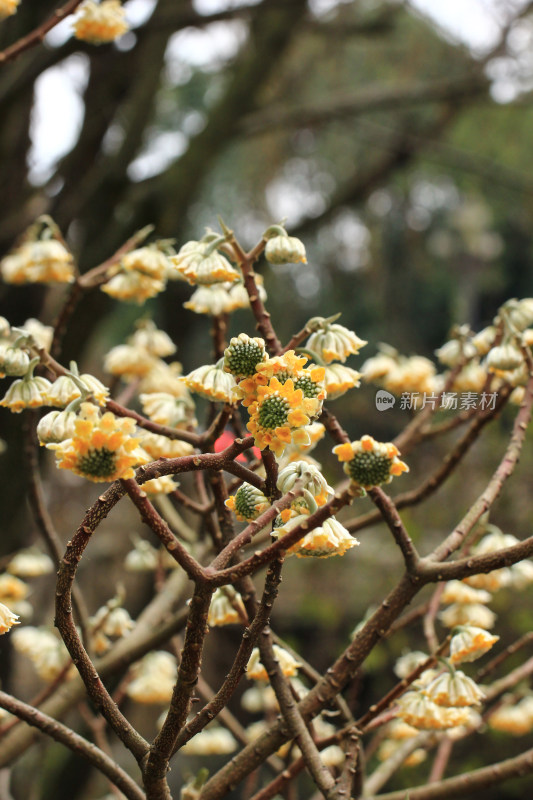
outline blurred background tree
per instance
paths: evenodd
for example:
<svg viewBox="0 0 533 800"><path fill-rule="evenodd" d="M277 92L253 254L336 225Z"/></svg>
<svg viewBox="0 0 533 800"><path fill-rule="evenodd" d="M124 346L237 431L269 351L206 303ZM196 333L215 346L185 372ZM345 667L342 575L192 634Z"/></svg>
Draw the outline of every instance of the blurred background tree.
<svg viewBox="0 0 533 800"><path fill-rule="evenodd" d="M509 0L491 3L493 40L477 49L455 40L407 1L277 0L132 0L124 3L132 29L114 45L88 46L71 37L71 18L56 28L39 44L0 66L0 185L5 207L0 224L0 251L3 255L40 213L50 214L60 226L84 271L109 257L135 230L151 222L158 237L175 237L177 245L196 237L221 214L246 245L254 243L268 225L286 217L288 231L305 239L309 264L286 267L261 266L277 331L285 341L312 316L342 312L342 323L370 342L365 355L373 355L378 341L388 342L403 352L431 356L457 322L479 329L490 321L503 299L533 295L532 242L533 168L530 163L533 3ZM77 358L100 374L99 356L129 333L139 311L96 292L85 298L69 328L64 359ZM148 302L145 309L175 338L186 371L205 361L210 345L204 320L181 308L192 290L174 282L163 295ZM24 542L27 520L23 504L24 470L18 426L7 413L1 420L13 457L0 463L3 508L10 508L1 549L7 553ZM285 607L300 619L301 630L333 621L346 635L342 593L354 589L349 575L336 579L338 595L312 608L311 593L295 582ZM0 286L1 310L16 325L33 315L53 322L57 301L55 290ZM336 408L350 431L392 435L400 424L397 416L376 414L370 389L344 397ZM38 26L58 7L58 0L22 1L17 13L0 25L0 50ZM412 516L410 525L429 534L445 530L456 508L458 483L453 481L437 514ZM529 525L527 507L519 499L525 483L517 482L503 514L519 511L518 527ZM231 335L251 326L240 311L232 322ZM480 455L488 458L498 441L495 433ZM473 497L484 476L478 476L469 491ZM367 550L370 564L379 548ZM308 568L307 589L314 583Z"/></svg>

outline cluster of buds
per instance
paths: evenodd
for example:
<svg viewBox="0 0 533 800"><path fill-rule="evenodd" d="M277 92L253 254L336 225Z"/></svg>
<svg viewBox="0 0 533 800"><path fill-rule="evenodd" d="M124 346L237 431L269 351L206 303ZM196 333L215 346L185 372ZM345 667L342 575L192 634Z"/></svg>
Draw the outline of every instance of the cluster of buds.
<svg viewBox="0 0 533 800"><path fill-rule="evenodd" d="M3 280L7 283L17 284L32 283L71 283L75 280L76 270L72 254L66 246L57 226L49 217L43 216L32 225L24 235L21 241L0 263L0 270Z"/></svg>
<svg viewBox="0 0 533 800"><path fill-rule="evenodd" d="M143 304L146 300L155 296L165 289L168 280L180 278L171 264L170 255L174 252L168 241L163 240L131 251L124 255L118 262L109 267L106 273L106 281L101 287L102 291L115 299Z"/></svg>
<svg viewBox="0 0 533 800"><path fill-rule="evenodd" d="M74 34L77 39L96 45L106 44L114 41L128 31L129 27L126 21L125 12L119 0L102 0L98 4L92 0L86 0L80 8L73 25Z"/></svg>
<svg viewBox="0 0 533 800"><path fill-rule="evenodd" d="M360 440L349 443L344 443L333 448L333 452L343 464L343 469L353 482L364 489L368 489L392 482L393 477L409 471L408 466L398 458L400 451L391 443L383 443L375 441L371 436L365 435Z"/></svg>

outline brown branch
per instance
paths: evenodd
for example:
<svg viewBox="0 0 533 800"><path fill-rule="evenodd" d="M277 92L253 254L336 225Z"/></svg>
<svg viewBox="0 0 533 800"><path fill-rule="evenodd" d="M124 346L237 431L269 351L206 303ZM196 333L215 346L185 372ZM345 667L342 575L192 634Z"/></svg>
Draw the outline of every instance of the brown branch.
<svg viewBox="0 0 533 800"><path fill-rule="evenodd" d="M169 553L188 575L191 580L205 580L205 573L203 568L188 552L171 530L166 522L158 513L144 492L133 479L120 481L123 487L137 509L143 522L154 532Z"/></svg>
<svg viewBox="0 0 533 800"><path fill-rule="evenodd" d="M166 785L166 775L169 761L175 746L178 735L186 723L194 694L201 663L203 648L207 631L207 616L213 592L205 583L197 584L190 605L181 660L169 710L162 727L152 743L143 771L143 779L149 796L155 798L166 796L157 794L161 787Z"/></svg>
<svg viewBox="0 0 533 800"><path fill-rule="evenodd" d="M125 771L100 749L58 721L27 704L5 693L0 690L0 706L28 724L36 728L87 760L97 769L105 775L114 785L118 787L129 800L145 800L145 794Z"/></svg>
<svg viewBox="0 0 533 800"><path fill-rule="evenodd" d="M139 761L148 751L148 743L135 730L121 713L107 691L93 663L83 645L73 620L71 604L72 590L78 564L95 529L125 492L114 483L97 501L86 514L82 522L69 542L59 568L56 589L56 610L55 623L91 698L97 709L101 712L117 735Z"/></svg>
<svg viewBox="0 0 533 800"><path fill-rule="evenodd" d="M388 595L359 632L350 645L328 670L326 674L299 704L300 711L305 718L314 716L331 702L331 701L351 679L376 644L386 633L392 623L409 603L421 587L421 581L404 576L397 585ZM247 775L263 762L266 756L277 750L288 738L279 722L233 758L231 762L211 777L202 790L201 800L217 800L235 786Z"/></svg>
<svg viewBox="0 0 533 800"><path fill-rule="evenodd" d="M512 778L522 777L533 772L533 748L516 757L505 760L477 770L472 770L464 774L422 787L414 787L367 798L369 800L405 800L406 795L412 800L446 800L452 797L471 797L481 790L498 785Z"/></svg>
<svg viewBox="0 0 533 800"><path fill-rule="evenodd" d="M70 0L65 5L58 9L46 20L39 26L0 53L0 65L14 59L23 52L43 41L46 34L64 19L75 11L77 7L81 4L82 0Z"/></svg>
<svg viewBox="0 0 533 800"><path fill-rule="evenodd" d="M291 692L290 687L273 652L273 645L271 633L269 628L265 628L259 646L261 661L266 670L280 708L283 727L287 727L291 738L296 740L301 751L303 759L307 768L324 797L328 800L336 800L337 796L334 779L331 773L323 763L318 750Z"/></svg>
<svg viewBox="0 0 533 800"><path fill-rule="evenodd" d="M402 553L406 567L408 573L416 573L417 566L420 560L418 553L407 531L404 526L394 503L380 487L374 487L368 491L368 494L381 513Z"/></svg>
<svg viewBox="0 0 533 800"><path fill-rule="evenodd" d="M524 399L515 420L510 441L503 458L484 491L472 506L456 528L430 556L433 561L443 561L459 548L467 535L485 512L489 509L498 496L505 482L511 475L518 461L530 419L533 405L533 377L530 378L525 390Z"/></svg>
<svg viewBox="0 0 533 800"><path fill-rule="evenodd" d="M175 750L181 747L219 713L224 708L236 689L245 670L253 648L257 641L261 632L268 623L273 603L277 595L277 589L281 576L282 561L274 560L270 566L266 576L263 594L256 613L249 627L245 629L240 645L231 668L219 690L209 702L181 731L176 741Z"/></svg>
<svg viewBox="0 0 533 800"><path fill-rule="evenodd" d="M533 631L529 631L509 646L495 657L484 667L478 671L475 677L476 683L480 683L489 675L494 671L509 657L520 650L522 648L533 642Z"/></svg>

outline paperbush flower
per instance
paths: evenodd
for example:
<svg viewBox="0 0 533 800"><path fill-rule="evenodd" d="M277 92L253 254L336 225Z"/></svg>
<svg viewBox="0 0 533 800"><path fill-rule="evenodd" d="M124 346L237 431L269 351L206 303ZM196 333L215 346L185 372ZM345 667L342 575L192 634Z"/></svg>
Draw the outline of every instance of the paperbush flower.
<svg viewBox="0 0 533 800"><path fill-rule="evenodd" d="M266 260L275 265L290 263L307 263L305 247L303 243L295 237L291 237L286 234L281 234L268 239L265 248L265 256Z"/></svg>
<svg viewBox="0 0 533 800"><path fill-rule="evenodd" d="M344 463L344 471L355 483L366 489L388 483L392 480L393 476L397 476L409 471L408 465L398 459L399 451L392 443L381 443L374 440L371 436L365 435L358 441L338 445L332 449L340 461Z"/></svg>
<svg viewBox="0 0 533 800"><path fill-rule="evenodd" d="M518 346L511 341L505 341L501 344L492 348L487 355L486 360L486 365L488 370L497 374L515 370L520 367L524 360L524 356Z"/></svg>
<svg viewBox="0 0 533 800"><path fill-rule="evenodd" d="M179 485L174 481L170 475L164 475L145 482L142 487L145 492L149 495L166 494L171 494Z"/></svg>
<svg viewBox="0 0 533 800"><path fill-rule="evenodd" d="M137 325L137 329L128 340L128 344L135 348L139 348L156 357L163 358L172 355L176 352L177 348L168 334L161 330L157 329L156 325L150 320L141 320Z"/></svg>
<svg viewBox="0 0 533 800"><path fill-rule="evenodd" d="M445 586L441 598L441 602L445 604L458 603L489 603L492 597L488 591L474 589L462 581L456 580L451 580Z"/></svg>
<svg viewBox="0 0 533 800"><path fill-rule="evenodd" d="M301 482L303 488L307 490L311 493L318 505L324 505L328 498L333 496L334 492L333 488L329 485L317 467L303 460L298 461L294 460L280 470L278 476L277 487L284 495L293 488L297 481Z"/></svg>
<svg viewBox="0 0 533 800"><path fill-rule="evenodd" d="M515 706L507 705L498 708L487 718L487 724L491 729L517 736L522 736L530 733L533 728L533 718L530 712L526 709L520 708L520 704Z"/></svg>
<svg viewBox="0 0 533 800"><path fill-rule="evenodd" d="M397 715L411 726L420 730L442 730L458 726L467 723L469 719L469 708L448 708L435 703L422 692L408 691L398 701Z"/></svg>
<svg viewBox="0 0 533 800"><path fill-rule="evenodd" d="M95 482L109 482L122 478L131 478L135 475L133 467L145 463L149 460L139 447L139 439L135 437L135 422L129 418L118 418L109 411L100 416L98 408L89 403L82 403L82 412L74 424L74 434L71 438L57 444L47 444L47 448L54 449L58 468L66 469Z"/></svg>
<svg viewBox="0 0 533 800"><path fill-rule="evenodd" d="M128 552L124 561L124 566L127 571L138 572L152 571L156 569L158 564L158 551L147 540L138 540L135 544L134 549Z"/></svg>
<svg viewBox="0 0 533 800"><path fill-rule="evenodd" d="M127 272L137 272L159 281L165 281L170 271L172 271L172 266L167 255L163 252L157 244L152 244L131 251L122 257L119 268Z"/></svg>
<svg viewBox="0 0 533 800"><path fill-rule="evenodd" d="M134 680L127 685L126 693L134 701L145 704L154 704L170 702L176 677L176 660L170 653L163 651L152 651L133 667Z"/></svg>
<svg viewBox="0 0 533 800"><path fill-rule="evenodd" d="M233 375L236 380L248 377L252 377L257 371L257 366L268 358L266 351L264 340L258 337L253 338L242 332L238 337L233 337L230 341L229 345L224 352L224 369Z"/></svg>
<svg viewBox="0 0 533 800"><path fill-rule="evenodd" d="M156 359L151 370L141 380L139 386L139 392L147 394L157 392L164 392L181 398L185 397L191 399L189 393L182 379L182 365L178 362L172 362L168 364L160 359Z"/></svg>
<svg viewBox="0 0 533 800"><path fill-rule="evenodd" d="M498 641L500 637L491 634L482 628L472 625L458 626L450 642L450 660L453 664L474 661L488 651Z"/></svg>
<svg viewBox="0 0 533 800"><path fill-rule="evenodd" d="M423 691L433 702L440 706L453 707L458 707L478 705L485 696L475 682L461 671L457 670L452 673L447 671L439 675L426 686Z"/></svg>
<svg viewBox="0 0 533 800"><path fill-rule="evenodd" d="M177 255L170 257L171 264L191 285L202 284L211 284L221 282L233 282L241 278L241 274L223 255L213 248L213 241L191 241L182 246Z"/></svg>
<svg viewBox="0 0 533 800"><path fill-rule="evenodd" d="M325 323L322 330L312 333L307 342L309 349L319 354L326 364L336 361L345 362L348 356L352 354L358 354L361 348L365 346L367 342L361 339L352 331L337 323Z"/></svg>
<svg viewBox="0 0 533 800"><path fill-rule="evenodd" d="M386 761L397 752L402 745L400 741L389 739L385 739L380 745L377 751L377 756L380 761ZM403 765L410 767L415 767L427 759L427 751L422 748L417 748L408 755L403 762ZM411 728L415 731L415 735L419 733L418 729Z"/></svg>
<svg viewBox="0 0 533 800"><path fill-rule="evenodd" d="M25 350L13 347L7 344L0 344L0 377L11 376L24 376L28 371L30 364L30 359Z"/></svg>
<svg viewBox="0 0 533 800"><path fill-rule="evenodd" d="M104 0L97 4L91 0L87 0L81 7L73 26L75 38L97 45L112 42L125 33L128 29L125 17L125 12L121 5L120 0Z"/></svg>
<svg viewBox="0 0 533 800"><path fill-rule="evenodd" d="M54 331L52 326L43 325L40 321L34 318L28 318L21 327L21 329L32 337L37 346L45 350L49 351L52 343Z"/></svg>
<svg viewBox="0 0 533 800"><path fill-rule="evenodd" d="M170 427L179 428L191 426L196 426L197 422L193 415L193 404L189 397L186 389L183 385L184 397L178 397L166 392L141 393L140 398L144 414L156 423Z"/></svg>
<svg viewBox="0 0 533 800"><path fill-rule="evenodd" d="M81 397L82 393L79 384L80 380L87 392L91 394L95 401L100 405L104 405L109 397L109 390L98 379L91 375L86 374L78 377L78 383L69 375L64 375L57 378L51 386L48 392L48 405L64 408L73 401Z"/></svg>
<svg viewBox="0 0 533 800"><path fill-rule="evenodd" d="M292 677L296 675L298 670L301 665L287 650L277 645L273 645L273 651L283 673L287 677ZM260 660L259 648L254 648L251 655L246 669L247 677L254 680L265 681L269 680L266 670Z"/></svg>
<svg viewBox="0 0 533 800"><path fill-rule="evenodd" d="M72 437L75 431L74 424L78 418L75 412L54 410L42 417L37 426L37 435L41 445L56 444Z"/></svg>
<svg viewBox="0 0 533 800"><path fill-rule="evenodd" d="M234 377L224 370L224 360L220 359L215 365L208 365L202 366L194 370L182 379L190 390L212 401L228 403L234 402L233 395L233 390L236 385Z"/></svg>
<svg viewBox="0 0 533 800"><path fill-rule="evenodd" d="M355 537L351 536L344 526L333 517L311 531L286 551L289 556L294 554L298 557L310 557L325 558L338 555L342 556L351 548L361 544ZM272 537L279 539L289 532L306 519L305 515L297 515L272 531Z"/></svg>
<svg viewBox="0 0 533 800"><path fill-rule="evenodd" d="M39 677L48 682L53 681L65 667L69 660L69 655L62 641L50 631L44 628L37 628L30 626L25 626L13 632L12 637L13 645L16 651L21 653L30 659Z"/></svg>
<svg viewBox="0 0 533 800"><path fill-rule="evenodd" d="M261 491L248 483L244 483L238 490L235 495L231 495L225 502L226 506L235 513L236 517L241 521L251 521L257 518L262 513L270 507L269 501Z"/></svg>
<svg viewBox="0 0 533 800"><path fill-rule="evenodd" d="M207 623L212 627L219 626L224 626L230 624L242 624L247 617L241 595L230 586L226 586L217 589L212 598L208 613Z"/></svg>
<svg viewBox="0 0 533 800"><path fill-rule="evenodd" d="M198 286L189 300L182 305L197 314L216 315L231 313L242 308L248 308L250 304L248 294L241 279L237 281ZM258 290L258 295L263 303L267 298L266 292L263 287L263 277L256 273L255 280Z"/></svg>
<svg viewBox="0 0 533 800"><path fill-rule="evenodd" d="M0 20L5 18L16 13L20 0L0 0Z"/></svg>
<svg viewBox="0 0 533 800"><path fill-rule="evenodd" d="M0 402L0 406L7 407L14 413L20 413L23 409L30 408L37 408L45 405L49 405L48 394L51 388L51 383L45 378L38 376L33 377L30 372L24 378L14 381L9 388L4 397Z"/></svg>
<svg viewBox="0 0 533 800"><path fill-rule="evenodd" d="M128 344L114 346L107 354L104 361L104 370L113 375L127 378L144 377L150 372L154 365L155 361L154 356L148 352L145 348Z"/></svg>
<svg viewBox="0 0 533 800"><path fill-rule="evenodd" d="M115 299L134 302L142 304L148 299L153 297L164 290L166 286L166 281L152 278L136 271L126 272L115 275L106 283L100 287L102 291Z"/></svg>
<svg viewBox="0 0 533 800"><path fill-rule="evenodd" d="M0 635L8 632L14 625L19 624L19 619L18 615L14 614L7 606L0 602Z"/></svg>
<svg viewBox="0 0 533 800"><path fill-rule="evenodd" d="M181 749L184 754L199 756L218 755L224 755L232 753L237 749L238 743L230 731L220 726L212 726L201 731L187 742Z"/></svg>
<svg viewBox="0 0 533 800"><path fill-rule="evenodd" d="M9 562L6 568L9 573L21 578L37 577L42 575L49 574L54 571L54 563L50 557L34 548L19 551Z"/></svg>
<svg viewBox="0 0 533 800"><path fill-rule="evenodd" d="M439 616L442 622L446 627L451 628L461 625L471 625L485 629L489 629L493 627L497 616L487 607L479 603L456 603L449 606L445 611L441 612Z"/></svg>
<svg viewBox="0 0 533 800"><path fill-rule="evenodd" d="M333 363L325 366L325 383L328 400L334 400L343 395L349 390L360 386L361 373L343 364Z"/></svg>
<svg viewBox="0 0 533 800"><path fill-rule="evenodd" d="M72 283L75 278L74 264L72 255L63 244L55 239L44 239L39 241L26 241L0 262L0 269L5 282L14 284L31 283Z"/></svg>
<svg viewBox="0 0 533 800"><path fill-rule="evenodd" d="M399 395L405 392L416 394L430 393L438 389L436 371L435 365L428 359L421 356L413 356L408 358L404 357L399 358L394 368L386 374L382 381L384 388L394 394Z"/></svg>
<svg viewBox="0 0 533 800"><path fill-rule="evenodd" d="M306 405L302 389L295 389L293 381L289 379L283 384L276 378L271 378L267 386L257 386L257 399L249 407L250 419L246 426L254 437L255 443L260 449L270 448L279 458L288 443L309 443L309 435L305 432L305 427L310 421L310 417L305 413Z"/></svg>
<svg viewBox="0 0 533 800"><path fill-rule="evenodd" d="M161 458L176 458L190 455L194 450L192 445L177 439L171 439L165 436L141 430L138 434L142 449L154 460Z"/></svg>

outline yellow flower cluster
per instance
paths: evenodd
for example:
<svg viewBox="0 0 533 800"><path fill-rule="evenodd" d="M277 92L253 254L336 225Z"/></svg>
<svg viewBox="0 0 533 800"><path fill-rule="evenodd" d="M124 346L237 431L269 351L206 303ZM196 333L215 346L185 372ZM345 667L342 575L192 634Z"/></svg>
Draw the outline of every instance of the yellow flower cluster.
<svg viewBox="0 0 533 800"><path fill-rule="evenodd" d="M306 428L320 412L326 395L324 383L324 367L303 368L308 358L298 356L292 351L288 351L282 355L267 359L257 364L255 374L240 381L234 392L248 409L250 417L247 427L254 437L256 445L261 449L269 448L279 458L287 445L293 444L305 446L310 444L310 437Z"/></svg>
<svg viewBox="0 0 533 800"><path fill-rule="evenodd" d="M20 0L0 0L0 20L1 20L16 13Z"/></svg>
<svg viewBox="0 0 533 800"><path fill-rule="evenodd" d="M87 0L80 9L80 13L74 23L74 34L77 39L94 44L102 44L114 41L129 29L125 19L125 12L121 5L120 0L103 0L99 3L92 2L92 0Z"/></svg>
<svg viewBox="0 0 533 800"><path fill-rule="evenodd" d="M393 477L409 471L408 466L398 458L400 451L391 443L382 443L375 441L370 435L365 435L360 440L349 443L344 443L333 448L333 452L337 455L339 461L344 462L344 470L354 482L363 488L367 489L384 484L389 483Z"/></svg>
<svg viewBox="0 0 533 800"><path fill-rule="evenodd" d="M54 449L58 468L66 469L95 482L110 482L121 478L126 479L134 477L134 466L149 462L149 458L139 447L139 439L134 437L135 423L131 418L118 418L109 411L101 416L97 407L89 403L82 403L80 415L74 423L74 432L71 438L59 443L52 443L45 445L50 449Z"/></svg>

